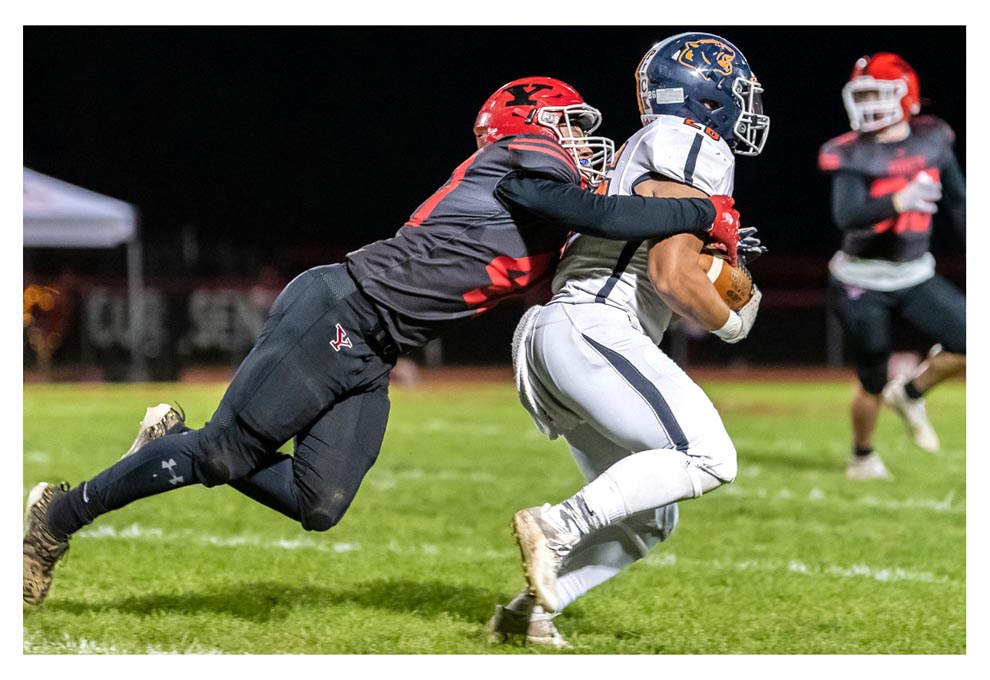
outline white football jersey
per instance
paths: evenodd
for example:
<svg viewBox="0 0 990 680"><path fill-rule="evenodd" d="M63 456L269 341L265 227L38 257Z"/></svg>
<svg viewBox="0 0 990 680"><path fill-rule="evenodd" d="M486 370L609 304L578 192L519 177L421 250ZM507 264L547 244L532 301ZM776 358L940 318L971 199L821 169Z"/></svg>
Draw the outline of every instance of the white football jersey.
<svg viewBox="0 0 990 680"><path fill-rule="evenodd" d="M569 240L553 281L554 301L574 303L595 302L607 304L625 311L655 343L659 344L673 314L657 295L648 273L648 246L646 242L622 242L575 234ZM710 195L718 194L731 195L733 190L735 158L725 141L706 133L704 126L680 117L663 115L634 134L619 151L616 165L607 175L607 195L634 195L635 186L655 175L685 183Z"/></svg>

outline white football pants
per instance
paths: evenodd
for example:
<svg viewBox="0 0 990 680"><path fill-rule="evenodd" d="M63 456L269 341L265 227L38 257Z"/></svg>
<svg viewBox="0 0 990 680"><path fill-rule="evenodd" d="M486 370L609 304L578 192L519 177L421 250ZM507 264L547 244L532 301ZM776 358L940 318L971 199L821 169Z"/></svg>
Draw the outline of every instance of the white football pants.
<svg viewBox="0 0 990 680"><path fill-rule="evenodd" d="M646 555L652 546L668 537L678 522L677 500L695 497L733 480L736 474L736 453L716 409L701 389L618 309L599 303L554 303L540 309L518 348L516 362L525 362L522 373L527 381L527 394L520 393L535 418L544 420L544 431L560 431L567 439L577 463L589 482L620 461L643 451L667 450L683 457L684 464L699 482L668 491L670 496L649 510L637 512L584 538L565 560L558 578L558 592L565 605ZM636 485L649 487L651 480L642 478ZM636 494L636 489L622 489L623 493Z"/></svg>

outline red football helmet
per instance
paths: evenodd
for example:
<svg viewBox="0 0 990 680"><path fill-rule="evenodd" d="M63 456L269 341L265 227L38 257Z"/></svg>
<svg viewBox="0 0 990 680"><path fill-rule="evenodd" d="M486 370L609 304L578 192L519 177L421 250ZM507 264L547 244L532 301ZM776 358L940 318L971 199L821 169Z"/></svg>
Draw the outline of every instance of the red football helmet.
<svg viewBox="0 0 990 680"><path fill-rule="evenodd" d="M908 120L920 112L920 87L918 78L912 67L902 58L896 54L883 52L868 56L863 56L856 61L849 81L842 90L843 101L853 130L861 132L872 132L885 128L902 120Z"/></svg>
<svg viewBox="0 0 990 680"><path fill-rule="evenodd" d="M553 78L536 76L514 80L500 87L481 107L474 125L475 136L479 149L506 136L521 134L540 134L557 141L573 156L582 175L593 185L600 181L614 154L614 145L611 139L599 136L591 137L586 135L598 128L601 122L601 112L587 104L575 89L562 81Z"/></svg>

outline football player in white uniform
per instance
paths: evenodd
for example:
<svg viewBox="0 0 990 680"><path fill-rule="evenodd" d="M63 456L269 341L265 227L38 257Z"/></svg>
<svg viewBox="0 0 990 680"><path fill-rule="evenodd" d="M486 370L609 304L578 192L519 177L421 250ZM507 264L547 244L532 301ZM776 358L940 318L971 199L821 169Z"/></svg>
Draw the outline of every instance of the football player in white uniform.
<svg viewBox="0 0 990 680"><path fill-rule="evenodd" d="M551 619L567 605L645 555L652 546L668 537L678 522L678 501L697 497L732 481L736 474L736 451L713 405L701 389L658 346L674 312L733 344L745 338L754 322L762 294L754 287L752 298L737 314L724 303L697 262L705 243L692 233L655 241L623 243L574 234L568 242L553 282L553 297L548 304L531 308L519 322L513 342L513 359L520 398L542 432L552 439L563 434L589 484L565 501L519 511L512 520L529 587L505 607L498 606L488 626L493 641L523 634L531 642L567 646ZM607 194L678 197L733 193L735 155L757 155L764 148L770 119L762 113L761 87L741 52L727 40L707 33L684 33L659 42L646 53L638 66L638 96L643 127L624 144L599 191ZM740 244L740 258L764 251L752 232Z"/></svg>

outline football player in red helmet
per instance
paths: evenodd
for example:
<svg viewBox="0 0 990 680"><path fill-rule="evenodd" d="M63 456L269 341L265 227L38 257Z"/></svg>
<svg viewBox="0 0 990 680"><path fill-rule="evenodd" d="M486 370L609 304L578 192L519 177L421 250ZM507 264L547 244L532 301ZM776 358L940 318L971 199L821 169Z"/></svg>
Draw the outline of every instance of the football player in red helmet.
<svg viewBox="0 0 990 680"><path fill-rule="evenodd" d="M930 248L933 215L941 206L965 241L965 179L953 150L955 133L943 120L931 115L921 115L920 83L915 71L900 55L883 52L858 58L841 93L852 131L824 143L819 154L819 168L832 176L832 217L843 236L842 247L830 260L829 304L843 327L860 382L851 405L853 451L845 474L853 480L892 478L874 446L873 437L882 404L886 403L904 422L915 445L934 454L939 448L939 440L927 417L923 395L935 385L965 368L965 297L955 286L937 274ZM894 323L904 323L935 344L914 372L905 376L888 376Z"/></svg>
<svg viewBox="0 0 990 680"><path fill-rule="evenodd" d="M71 535L98 517L140 499L193 484L209 487L227 485L295 520L306 530L327 531L342 518L378 455L388 418L390 373L399 355L420 348L455 322L480 315L506 299L521 294L552 275L567 236L572 230L624 241L665 238L682 232L713 236L736 248L738 217L728 197L661 199L597 196L582 188L584 173L593 170L586 136L601 118L568 84L547 78L526 78L501 87L486 105L485 145L458 164L447 181L422 203L393 236L348 253L344 262L315 267L295 277L277 297L255 347L243 361L212 417L201 429L186 428L184 414L165 403L149 409L132 448L120 461L74 488L40 482L28 495L28 518L23 543L23 600L37 606L47 598L54 568L68 549ZM292 439L294 455L279 453L280 446Z"/></svg>
<svg viewBox="0 0 990 680"><path fill-rule="evenodd" d="M882 130L902 121L906 123L920 112L920 88L918 78L912 67L900 56L890 53L877 53L871 57L863 56L856 61L849 81L842 90L842 98L853 130L864 133Z"/></svg>
<svg viewBox="0 0 990 680"><path fill-rule="evenodd" d="M602 117L598 109L588 105L574 88L559 80L546 77L532 77L512 81L501 87L483 104L475 120L474 129L478 149L505 136L520 134L540 134L555 140L572 155L583 177L592 187L598 184L604 176L604 172L614 156L614 142L605 136L588 136L600 126Z"/></svg>

